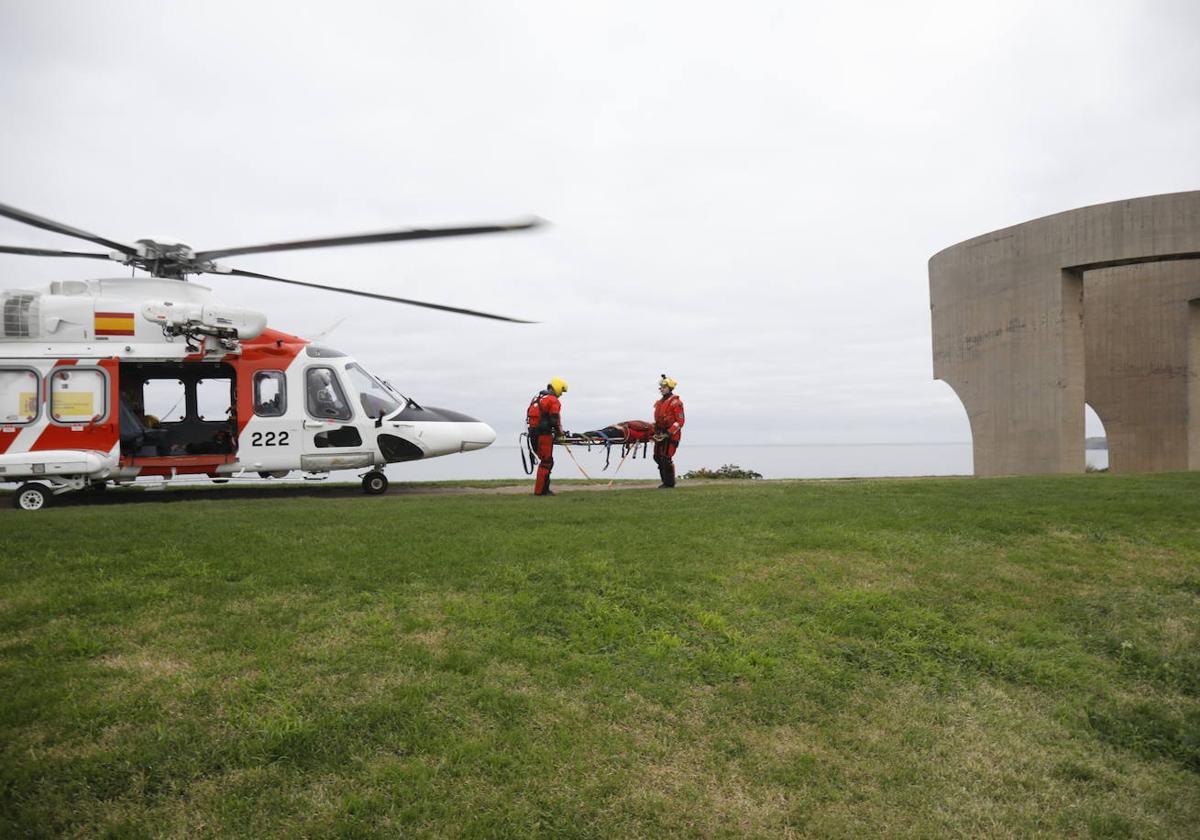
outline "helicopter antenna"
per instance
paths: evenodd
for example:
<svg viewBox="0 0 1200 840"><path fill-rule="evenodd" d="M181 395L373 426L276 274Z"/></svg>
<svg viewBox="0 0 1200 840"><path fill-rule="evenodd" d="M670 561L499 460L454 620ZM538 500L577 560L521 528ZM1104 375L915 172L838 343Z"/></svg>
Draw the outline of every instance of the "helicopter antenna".
<svg viewBox="0 0 1200 840"><path fill-rule="evenodd" d="M323 340L335 330L340 325L345 322L346 317L341 317L324 330L309 339L314 343L319 342Z"/></svg>

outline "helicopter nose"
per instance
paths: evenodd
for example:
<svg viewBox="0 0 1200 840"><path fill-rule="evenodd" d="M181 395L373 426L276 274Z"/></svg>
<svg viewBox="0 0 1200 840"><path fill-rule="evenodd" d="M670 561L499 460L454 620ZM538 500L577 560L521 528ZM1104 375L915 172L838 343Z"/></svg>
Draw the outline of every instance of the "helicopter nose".
<svg viewBox="0 0 1200 840"><path fill-rule="evenodd" d="M463 446L462 451L472 451L485 448L493 443L496 439L496 432L486 423L476 420L471 422L461 424L463 435Z"/></svg>
<svg viewBox="0 0 1200 840"><path fill-rule="evenodd" d="M379 435L380 445L386 461L413 460L478 450L490 446L496 439L496 432L488 424L473 417L447 409L426 406L408 408L400 414L392 417L389 425L394 431ZM396 443L401 439L395 435L403 436L405 443Z"/></svg>

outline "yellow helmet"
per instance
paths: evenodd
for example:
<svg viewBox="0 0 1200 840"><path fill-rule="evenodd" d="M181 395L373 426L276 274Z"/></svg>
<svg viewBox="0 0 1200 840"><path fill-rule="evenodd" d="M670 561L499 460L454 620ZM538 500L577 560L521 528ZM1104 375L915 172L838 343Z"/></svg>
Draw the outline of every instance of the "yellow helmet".
<svg viewBox="0 0 1200 840"><path fill-rule="evenodd" d="M666 376L666 374L661 374L659 385L660 387L664 385L671 390L675 389L677 385L677 381Z"/></svg>
<svg viewBox="0 0 1200 840"><path fill-rule="evenodd" d="M558 377L553 377L548 384L548 387L553 391L556 396L560 396L568 390L568 385L564 380Z"/></svg>

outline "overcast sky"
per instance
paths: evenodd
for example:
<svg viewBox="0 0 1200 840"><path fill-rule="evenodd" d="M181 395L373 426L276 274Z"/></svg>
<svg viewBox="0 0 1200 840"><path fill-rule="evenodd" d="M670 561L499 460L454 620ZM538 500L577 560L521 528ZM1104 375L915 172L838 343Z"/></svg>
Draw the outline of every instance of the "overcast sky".
<svg viewBox="0 0 1200 840"><path fill-rule="evenodd" d="M660 372L679 379L691 442L967 441L966 412L947 385L932 380L927 260L934 252L971 236L1061 210L1128 197L1200 188L1200 4L1193 2L940 2L916 3L516 2L67 2L0 0L0 201L122 241L163 233L206 248L409 226L543 216L553 224L535 233L228 258L238 268L533 318L537 326L503 324L226 276L203 279L225 303L264 310L274 327L309 337L346 318L325 343L344 349L421 401L470 412L515 438L529 397L553 375L569 381L565 425L577 430L649 415ZM95 262L0 256L0 288L99 276ZM75 249L79 242L0 220L0 243Z"/></svg>

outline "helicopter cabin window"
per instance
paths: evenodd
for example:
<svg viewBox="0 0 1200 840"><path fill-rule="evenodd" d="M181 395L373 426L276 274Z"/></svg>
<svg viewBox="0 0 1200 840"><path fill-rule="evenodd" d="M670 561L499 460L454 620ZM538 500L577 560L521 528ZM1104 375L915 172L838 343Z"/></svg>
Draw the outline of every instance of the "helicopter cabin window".
<svg viewBox="0 0 1200 840"><path fill-rule="evenodd" d="M331 367L311 367L306 372L306 406L309 414L315 418L332 419L347 421L352 418L352 411L336 374Z"/></svg>
<svg viewBox="0 0 1200 840"><path fill-rule="evenodd" d="M226 377L198 379L196 385L197 418L202 421L228 421L233 415L233 405L232 380Z"/></svg>
<svg viewBox="0 0 1200 840"><path fill-rule="evenodd" d="M49 381L50 396L49 401L51 418L54 422L62 424L81 424L104 419L108 412L107 399L107 376L99 369L67 367L56 369L51 375Z"/></svg>
<svg viewBox="0 0 1200 840"><path fill-rule="evenodd" d="M183 381L175 379L147 379L143 385L140 414L144 416L146 422L152 429L164 422L180 422L186 417L186 391Z"/></svg>
<svg viewBox="0 0 1200 840"><path fill-rule="evenodd" d="M37 373L30 369L9 369L0 369L0 425L21 425L33 422L38 416L40 404L40 379Z"/></svg>
<svg viewBox="0 0 1200 840"><path fill-rule="evenodd" d="M286 380L283 371L257 371L253 378L254 390L253 398L255 415L265 417L277 417L286 414Z"/></svg>
<svg viewBox="0 0 1200 840"><path fill-rule="evenodd" d="M339 447L354 448L362 446L362 438L358 429L354 426L344 426L333 429L319 432L314 435L314 444L316 448L335 448Z"/></svg>

